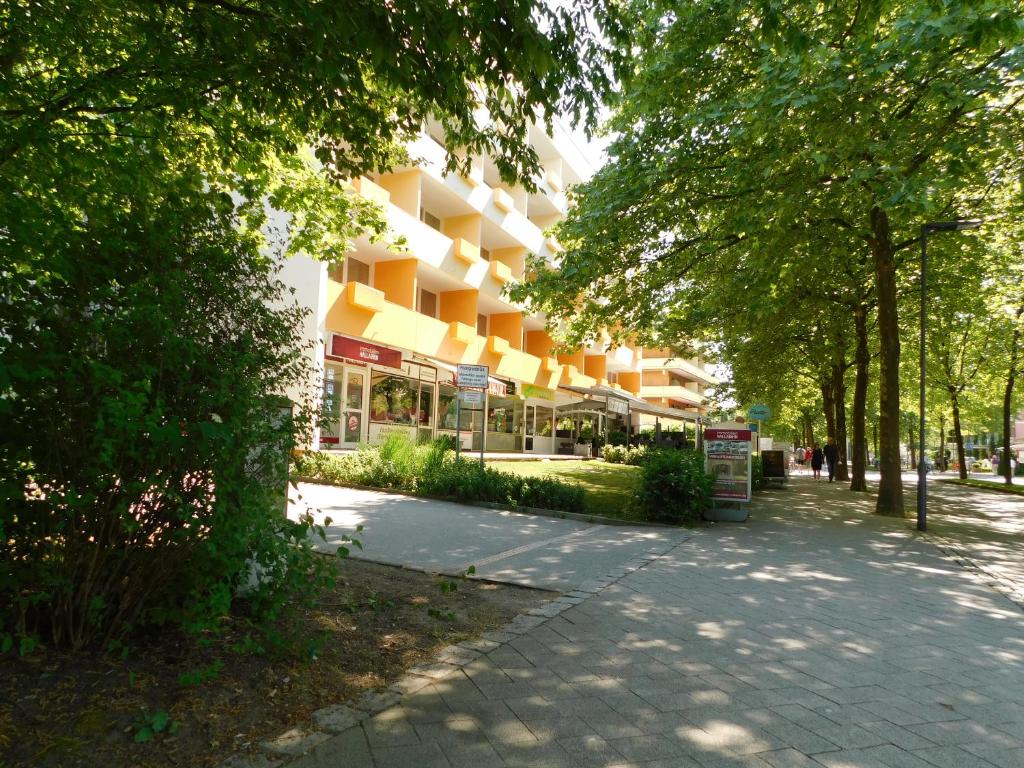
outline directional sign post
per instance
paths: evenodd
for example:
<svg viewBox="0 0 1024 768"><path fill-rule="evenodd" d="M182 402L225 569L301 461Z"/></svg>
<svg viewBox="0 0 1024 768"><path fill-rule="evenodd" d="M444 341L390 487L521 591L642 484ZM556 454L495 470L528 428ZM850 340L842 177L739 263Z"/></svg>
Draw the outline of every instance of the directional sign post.
<svg viewBox="0 0 1024 768"><path fill-rule="evenodd" d="M484 396L489 384L489 366L482 365L458 364L456 375L456 383L458 388L457 405L456 451L458 455L460 441L459 430L461 426L461 408L463 404L468 405L474 404L480 406L482 427L481 432L480 461L482 467L484 463L484 446L486 431L486 413L483 408Z"/></svg>
<svg viewBox="0 0 1024 768"><path fill-rule="evenodd" d="M759 404L750 407L747 412L747 421L756 423L754 429L758 434L756 446L758 455L760 455L760 431L761 422L770 420L773 415L769 406L763 404Z"/></svg>

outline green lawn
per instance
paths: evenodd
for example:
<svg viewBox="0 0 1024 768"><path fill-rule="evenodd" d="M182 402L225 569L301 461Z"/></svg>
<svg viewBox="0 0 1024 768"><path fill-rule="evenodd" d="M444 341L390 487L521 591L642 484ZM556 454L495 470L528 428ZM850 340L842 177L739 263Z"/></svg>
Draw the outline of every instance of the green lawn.
<svg viewBox="0 0 1024 768"><path fill-rule="evenodd" d="M585 491L587 511L593 514L626 519L639 519L637 515L630 511L632 493L639 476L639 467L608 463L598 460L589 461L568 460L564 461L488 461L487 466L504 471L526 476L543 476L581 483Z"/></svg>

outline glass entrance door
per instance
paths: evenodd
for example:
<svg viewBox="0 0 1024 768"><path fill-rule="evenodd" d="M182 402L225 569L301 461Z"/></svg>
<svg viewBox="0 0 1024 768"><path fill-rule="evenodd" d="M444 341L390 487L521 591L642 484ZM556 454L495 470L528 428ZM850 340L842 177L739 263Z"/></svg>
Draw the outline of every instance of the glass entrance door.
<svg viewBox="0 0 1024 768"><path fill-rule="evenodd" d="M366 371L346 367L344 373L344 389L342 402L341 425L342 429L341 446L353 449L366 440L364 415L365 411L366 381Z"/></svg>

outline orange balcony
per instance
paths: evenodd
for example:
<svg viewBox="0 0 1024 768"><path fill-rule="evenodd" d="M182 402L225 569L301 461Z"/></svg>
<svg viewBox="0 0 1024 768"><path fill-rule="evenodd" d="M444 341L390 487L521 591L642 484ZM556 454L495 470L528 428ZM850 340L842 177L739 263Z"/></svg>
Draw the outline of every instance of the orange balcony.
<svg viewBox="0 0 1024 768"><path fill-rule="evenodd" d="M513 275L511 267L504 263L499 261L490 261L490 276L496 281L502 284L506 284L513 281Z"/></svg>
<svg viewBox="0 0 1024 768"><path fill-rule="evenodd" d="M474 244L463 238L454 238L454 254L456 258L469 265L478 264L481 260L480 249L478 245Z"/></svg>
<svg viewBox="0 0 1024 768"><path fill-rule="evenodd" d="M514 209L514 198L506 190L499 188L494 188L492 197L495 207L504 212L508 213Z"/></svg>
<svg viewBox="0 0 1024 768"><path fill-rule="evenodd" d="M379 312L385 308L385 296L384 292L361 283L353 281L346 284L346 300L351 306L372 312Z"/></svg>

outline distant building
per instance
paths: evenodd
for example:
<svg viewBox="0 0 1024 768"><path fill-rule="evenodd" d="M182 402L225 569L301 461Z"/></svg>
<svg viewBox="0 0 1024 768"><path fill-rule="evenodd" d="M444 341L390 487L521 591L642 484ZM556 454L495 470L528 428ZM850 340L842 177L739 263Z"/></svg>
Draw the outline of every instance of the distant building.
<svg viewBox="0 0 1024 768"><path fill-rule="evenodd" d="M557 131L554 139L535 126L529 137L543 167L534 192L502 182L492 160L476 157L467 176L445 174L445 151L437 131L427 130L409 148L410 156L422 161L386 174L375 173L352 180L354 190L384 207L391 230L406 239L406 252L396 253L363 237L341 266L332 268L311 258L295 257L283 269L282 278L312 312L307 331L320 342L312 356L319 380L312 384L328 415L327 424L316 431L313 448L350 448L397 431L413 437L456 436L457 417L463 447L499 452L573 453L588 436L632 433L656 422L695 422L704 412L704 389L717 383L698 359L675 359L669 350L599 344L557 355L542 317L527 312L503 293L507 285L523 278L527 254L538 254L554 261L563 248L544 232L567 214L566 188L589 174L586 163L567 136ZM456 366L461 363L488 365L490 377L481 401L457 403Z"/></svg>

